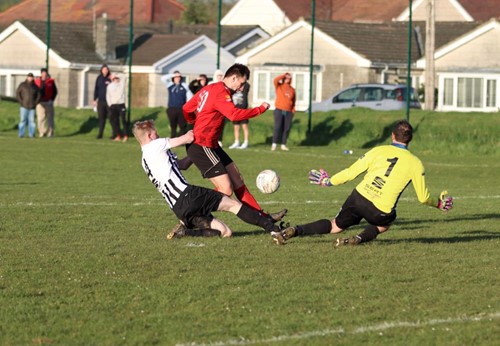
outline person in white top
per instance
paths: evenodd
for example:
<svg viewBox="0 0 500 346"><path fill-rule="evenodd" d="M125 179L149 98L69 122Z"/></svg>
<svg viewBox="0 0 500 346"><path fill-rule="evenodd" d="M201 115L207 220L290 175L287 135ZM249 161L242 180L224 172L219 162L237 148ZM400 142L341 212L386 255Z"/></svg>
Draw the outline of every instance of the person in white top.
<svg viewBox="0 0 500 346"><path fill-rule="evenodd" d="M122 80L119 75L115 74L111 76L112 82L106 87L106 101L109 107L110 117L110 121L112 128L112 137L114 141L128 141L128 125L126 119L125 92L125 81Z"/></svg>
<svg viewBox="0 0 500 346"><path fill-rule="evenodd" d="M217 191L189 184L182 173L175 153L171 151L172 148L188 144L195 138L191 129L185 134L175 138L160 138L152 120L135 122L132 131L142 148L142 166L148 177L167 203L170 208L181 222L174 230L167 235L168 239L190 236L216 236L229 237L233 234L229 226L212 215L212 211L227 211L233 213L246 223L258 226L269 232L280 232L280 227L276 225L271 217L253 209Z"/></svg>

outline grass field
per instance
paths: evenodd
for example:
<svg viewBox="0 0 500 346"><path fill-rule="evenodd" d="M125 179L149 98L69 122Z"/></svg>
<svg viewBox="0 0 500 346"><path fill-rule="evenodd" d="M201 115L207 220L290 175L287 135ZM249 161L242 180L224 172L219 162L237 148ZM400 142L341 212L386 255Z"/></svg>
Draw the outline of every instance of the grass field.
<svg viewBox="0 0 500 346"><path fill-rule="evenodd" d="M334 250L332 235L291 239L286 246L274 246L269 235L227 213L217 215L233 227L234 235L231 239L186 238L169 241L164 237L177 221L141 169L139 145L134 140L124 143L96 139L95 117L91 111L57 109L57 137L49 139L17 139L17 105L0 102L0 143L1 147L0 192L0 345L403 345L497 345L500 338L500 318L499 145L500 121L497 114L446 114L419 112L411 114L417 131L410 149L424 161L431 194L446 188L455 198L455 208L447 214L419 204L410 185L399 202L398 219L392 229L371 244ZM381 114L365 110L351 110L344 113L314 115L312 135L306 135L307 116L297 114L290 140L291 152L270 152L268 141L272 130L270 113L251 122L252 137L249 150L230 151L263 208L272 212L287 206L291 224L333 217L358 180L339 187L326 189L307 184L307 170L322 167L333 173L347 166L371 146L388 142L387 125L404 115L396 113ZM282 187L272 195L259 194L253 181L259 170L273 168L281 175ZM133 119L156 117L161 136L169 135L164 110L134 110ZM185 173L191 183L211 187L193 167ZM232 143L231 126L226 125L225 145ZM344 233L351 236L362 230L362 224ZM342 155L343 149L354 149L354 155Z"/></svg>

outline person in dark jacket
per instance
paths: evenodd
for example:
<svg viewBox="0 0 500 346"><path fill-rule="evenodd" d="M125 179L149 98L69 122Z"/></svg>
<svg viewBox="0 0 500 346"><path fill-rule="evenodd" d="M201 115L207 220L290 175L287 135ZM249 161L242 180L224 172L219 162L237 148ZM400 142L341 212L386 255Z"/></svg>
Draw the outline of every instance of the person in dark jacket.
<svg viewBox="0 0 500 346"><path fill-rule="evenodd" d="M102 65L99 75L96 80L94 92L94 105L97 109L99 125L97 139L102 139L105 127L106 121L108 117L109 109L106 99L106 95L107 87L111 82L110 75L110 71L107 65Z"/></svg>
<svg viewBox="0 0 500 346"><path fill-rule="evenodd" d="M16 91L16 97L20 104L20 121L18 127L18 134L20 138L25 136L26 125L28 125L28 134L30 138L34 138L36 129L35 116L35 109L41 98L41 94L39 89L34 82L34 76L32 73L28 73L26 80L19 85Z"/></svg>
<svg viewBox="0 0 500 346"><path fill-rule="evenodd" d="M188 86L183 81L183 75L178 71L176 71L172 74L168 74L164 75L159 79L166 85L168 93L167 116L170 123L171 133L171 138L173 138L186 133L187 129L187 124L182 111L183 106L193 95ZM177 132L177 128L179 128L179 132Z"/></svg>
<svg viewBox="0 0 500 346"><path fill-rule="evenodd" d="M193 80L189 83L189 88L193 95L195 94L205 86L208 84L208 79L207 75L203 74L200 74L198 78Z"/></svg>
<svg viewBox="0 0 500 346"><path fill-rule="evenodd" d="M36 111L39 136L42 137L52 137L54 134L54 102L57 96L58 90L54 79L48 74L48 70L46 68L42 68L40 77L35 79L36 86L40 89L41 95L41 101L36 107Z"/></svg>

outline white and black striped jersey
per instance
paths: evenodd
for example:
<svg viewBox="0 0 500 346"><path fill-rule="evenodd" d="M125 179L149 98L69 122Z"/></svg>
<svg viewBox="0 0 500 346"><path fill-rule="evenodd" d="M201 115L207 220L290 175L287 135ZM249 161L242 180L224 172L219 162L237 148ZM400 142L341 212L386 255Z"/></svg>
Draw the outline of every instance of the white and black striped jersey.
<svg viewBox="0 0 500 346"><path fill-rule="evenodd" d="M143 146L142 147L142 164L144 169L150 180L166 201L171 209L175 205L180 195L186 188L188 184L185 178L182 174L178 166L176 154L171 151L170 138L158 138Z"/></svg>

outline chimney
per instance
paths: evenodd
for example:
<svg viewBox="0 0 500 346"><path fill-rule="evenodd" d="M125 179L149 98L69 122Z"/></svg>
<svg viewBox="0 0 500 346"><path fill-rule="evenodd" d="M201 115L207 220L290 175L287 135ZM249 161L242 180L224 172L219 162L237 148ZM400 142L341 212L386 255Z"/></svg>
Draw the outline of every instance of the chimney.
<svg viewBox="0 0 500 346"><path fill-rule="evenodd" d="M116 59L115 47L116 47L115 41L116 29L116 21L108 19L106 13L103 13L102 17L96 19L96 34L95 43L96 53L100 56L107 61Z"/></svg>
<svg viewBox="0 0 500 346"><path fill-rule="evenodd" d="M155 1L156 0L147 0L146 3L146 19L148 23L154 23Z"/></svg>

